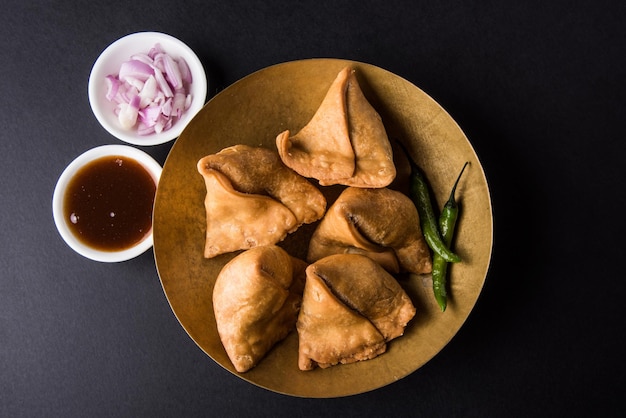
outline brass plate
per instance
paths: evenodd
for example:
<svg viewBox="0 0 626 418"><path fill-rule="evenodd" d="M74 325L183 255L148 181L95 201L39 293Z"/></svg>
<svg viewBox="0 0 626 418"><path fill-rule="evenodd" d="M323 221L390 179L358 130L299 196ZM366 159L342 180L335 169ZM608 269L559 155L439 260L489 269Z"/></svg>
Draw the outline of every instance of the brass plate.
<svg viewBox="0 0 626 418"><path fill-rule="evenodd" d="M319 398L345 396L369 391L391 383L412 373L436 355L460 329L476 302L486 277L492 250L492 210L488 187L482 167L469 141L453 119L430 97L411 83L383 69L363 63L334 59L312 59L279 64L256 72L240 80L211 99L185 129L174 145L164 165L156 197L154 213L154 248L157 267L165 294L175 315L194 342L216 362L239 377L269 390L294 396ZM404 336L390 342L386 353L372 360L305 372L299 370L297 364L298 341L296 332L277 345L257 367L242 375L235 371L222 346L217 332L212 303L212 289L219 271L235 254L224 255L208 260L203 258L205 219L204 199L206 192L203 180L196 170L196 163L202 157L234 144L275 147L275 136L287 128L296 133L311 118L338 72L346 65L352 65L367 98L382 116L390 137L402 139L425 172L441 208L447 198L454 179L465 161L471 161L457 190L457 198L463 206L458 223L455 250L463 257L463 262L450 267L450 303L445 313L440 312L433 297L430 276L411 276L400 280L417 307L417 315L407 328ZM313 226L302 227L280 244L295 256L304 257Z"/></svg>

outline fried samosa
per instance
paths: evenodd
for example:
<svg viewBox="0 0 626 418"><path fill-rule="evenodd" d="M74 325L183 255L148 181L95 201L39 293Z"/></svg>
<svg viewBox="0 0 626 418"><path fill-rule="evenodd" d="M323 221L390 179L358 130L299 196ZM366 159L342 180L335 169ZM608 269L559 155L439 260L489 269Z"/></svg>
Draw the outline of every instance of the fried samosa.
<svg viewBox="0 0 626 418"><path fill-rule="evenodd" d="M324 368L336 365L371 359L385 352L389 341L402 335L408 323L415 315L416 311L409 297L396 280L376 262L365 256L356 254L339 254L323 258L306 268L306 281L302 304L296 325L299 337L299 369L310 370L318 366Z"/></svg>
<svg viewBox="0 0 626 418"><path fill-rule="evenodd" d="M371 322L342 303L330 290L320 277L307 275L301 308L297 323L297 328L299 336L299 345L298 366L300 370L312 370L317 366L324 368L339 364L346 364L374 358L386 351L386 342L382 335Z"/></svg>
<svg viewBox="0 0 626 418"><path fill-rule="evenodd" d="M307 271L307 277L313 275L321 278L332 291L334 295L346 305L371 321L387 342L402 335L409 321L415 316L416 310L411 300L395 278L376 262L366 256L355 254L336 254L324 258L311 265Z"/></svg>
<svg viewBox="0 0 626 418"><path fill-rule="evenodd" d="M205 199L206 221L207 226L204 256L210 258L224 253L258 246L278 243L303 224L314 222L322 217L326 208L326 200L322 193L310 182L284 165L276 152L265 148L237 145L223 149L218 153L206 156L198 161L197 167L205 182L207 193Z"/></svg>
<svg viewBox="0 0 626 418"><path fill-rule="evenodd" d="M352 68L346 67L337 76L331 85L318 109L309 122L296 135L291 136L289 130L280 133L275 140L280 157L286 165L305 177L318 179L320 185L326 186L338 184L347 186L376 188L385 187L393 181L396 174L391 146L381 118L365 97Z"/></svg>
<svg viewBox="0 0 626 418"><path fill-rule="evenodd" d="M428 273L432 271L432 257L421 230L418 212L410 198L400 192L385 188L367 189L349 187L344 190L330 208L312 235L309 246L307 261L314 262L331 254L351 253L365 255L378 262L390 273L409 272L417 274Z"/></svg>
<svg viewBox="0 0 626 418"><path fill-rule="evenodd" d="M243 373L256 366L273 346L294 330L301 304L306 263L289 255L286 251L275 245L255 247L238 255L225 265L217 277L213 292L213 305L219 336L229 358L237 371Z"/></svg>

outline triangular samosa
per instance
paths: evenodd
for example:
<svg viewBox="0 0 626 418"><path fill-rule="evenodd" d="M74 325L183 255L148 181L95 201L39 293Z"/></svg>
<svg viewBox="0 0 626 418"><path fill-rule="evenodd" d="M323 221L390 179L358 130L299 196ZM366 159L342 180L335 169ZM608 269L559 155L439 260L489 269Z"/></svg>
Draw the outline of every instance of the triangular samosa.
<svg viewBox="0 0 626 418"><path fill-rule="evenodd" d="M307 261L313 262L332 254L345 253L363 254L380 263L384 268L393 273L408 272L417 274L428 273L432 270L432 257L421 230L418 211L410 198L400 192L386 188L367 189L348 187L340 195L330 208L314 232L310 241Z"/></svg>
<svg viewBox="0 0 626 418"><path fill-rule="evenodd" d="M339 364L345 364L374 358L386 351L386 343L384 338L371 322L341 302L318 276L307 273L302 303L298 318L297 327L299 338L299 346L298 367L302 370L312 370L317 366L324 368Z"/></svg>
<svg viewBox="0 0 626 418"><path fill-rule="evenodd" d="M305 177L314 178L323 186L338 184L356 187L387 187L394 179L396 174L392 150L382 119L363 94L353 69L347 66L337 75L312 119L296 135L291 136L289 130L280 133L275 140L280 157L286 165Z"/></svg>
<svg viewBox="0 0 626 418"><path fill-rule="evenodd" d="M226 252L251 248L257 245L274 244L284 239L288 233L294 232L302 224L314 222L322 217L326 208L326 200L322 193L306 179L284 165L274 150L244 145L236 145L224 149L215 154L207 155L198 161L197 168L205 180L207 191L205 202L207 224L205 250L205 257L209 258Z"/></svg>
<svg viewBox="0 0 626 418"><path fill-rule="evenodd" d="M370 320L387 342L402 335L409 321L415 316L416 310L410 298L395 278L376 262L366 256L355 254L338 254L323 258L308 267L307 277L314 275L320 277L337 298L351 308Z"/></svg>
<svg viewBox="0 0 626 418"><path fill-rule="evenodd" d="M206 219L206 237L204 255L207 259L221 254L262 245L274 244L283 240L287 234L296 230L298 225L294 214L284 205L268 196L242 193L234 190L228 178L219 172L211 169L203 171L207 194L205 199Z"/></svg>

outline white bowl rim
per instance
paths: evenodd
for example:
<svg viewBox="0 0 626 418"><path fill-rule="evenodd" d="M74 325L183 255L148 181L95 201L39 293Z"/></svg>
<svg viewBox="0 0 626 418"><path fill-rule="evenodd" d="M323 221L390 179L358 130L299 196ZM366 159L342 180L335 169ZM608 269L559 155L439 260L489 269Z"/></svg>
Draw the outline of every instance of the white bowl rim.
<svg viewBox="0 0 626 418"><path fill-rule="evenodd" d="M205 70L199 58L191 48L179 39L165 33L149 31L131 33L120 38L112 43L101 52L91 69L88 82L88 96L91 108L96 118L105 130L118 139L124 142L140 146L148 146L159 145L170 141L178 137L195 114L205 105L207 94L208 84ZM126 130L116 124L117 120L112 111L115 105L105 100L105 76L117 72L122 62L129 59L133 53L146 52L157 43L161 43L164 49L175 57L184 56L192 74L193 80L191 87L193 97L191 105L181 118L169 129L160 133L142 136L134 130ZM145 44L145 51L132 49L126 50L127 44ZM120 50L127 51L120 54ZM177 52L169 52L173 50Z"/></svg>
<svg viewBox="0 0 626 418"><path fill-rule="evenodd" d="M70 180L81 168L90 162L100 158L112 155L118 155L131 158L140 163L151 175L157 187L162 170L161 165L148 154L143 151L128 145L115 144L113 145L104 145L89 149L74 159L64 170L57 181L52 198L52 208L54 221L58 231L63 239L69 247L79 254L94 261L105 262L120 262L134 258L142 254L153 246L153 226L143 240L131 247L120 251L102 251L92 248L78 240L69 228L63 213L65 191Z"/></svg>

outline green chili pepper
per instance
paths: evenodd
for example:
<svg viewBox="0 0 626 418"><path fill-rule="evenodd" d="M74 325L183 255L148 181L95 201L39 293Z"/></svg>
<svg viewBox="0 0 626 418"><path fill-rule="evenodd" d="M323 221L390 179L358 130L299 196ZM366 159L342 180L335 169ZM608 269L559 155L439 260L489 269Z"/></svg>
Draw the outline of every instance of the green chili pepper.
<svg viewBox="0 0 626 418"><path fill-rule="evenodd" d="M410 194L417 208L420 219L420 225L426 241L431 250L448 262L458 262L461 260L459 256L449 250L443 241L439 231L437 219L434 213L429 190L428 185L420 169L410 156L403 144L397 141L403 149L411 166L411 183Z"/></svg>
<svg viewBox="0 0 626 418"><path fill-rule="evenodd" d="M455 191L462 174L468 164L466 161L454 184L449 198L442 210L439 220L439 226L441 235L446 246L450 248L459 210L458 205L455 199ZM447 304L447 300L446 279L448 262L436 252L433 256L433 266L432 270L433 290L435 298L442 311L445 311Z"/></svg>

